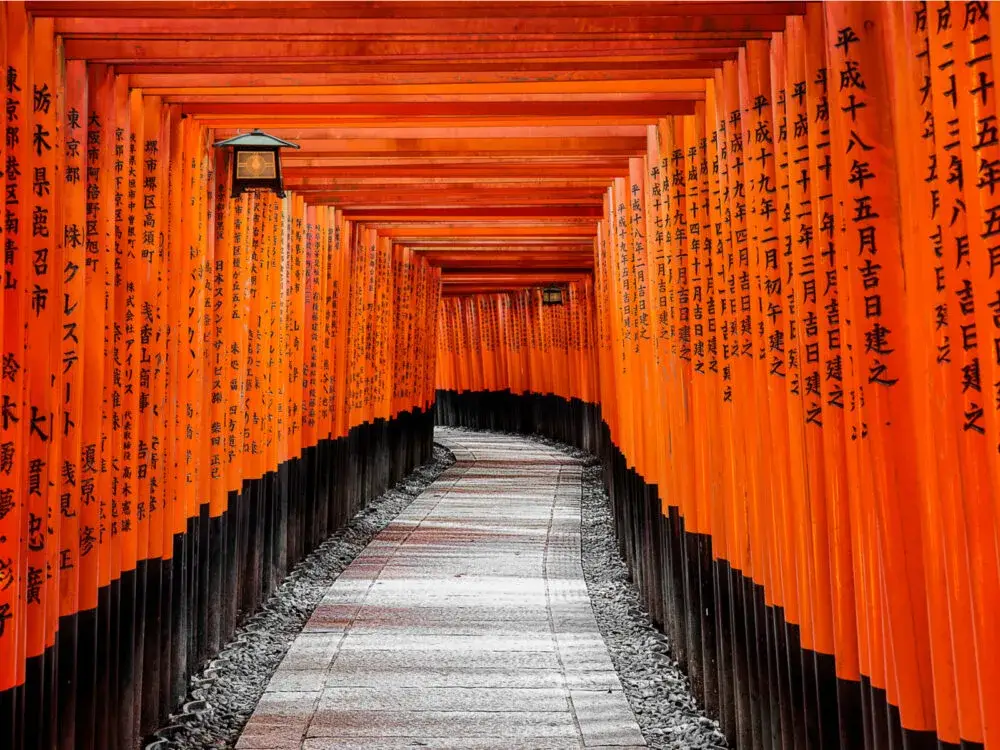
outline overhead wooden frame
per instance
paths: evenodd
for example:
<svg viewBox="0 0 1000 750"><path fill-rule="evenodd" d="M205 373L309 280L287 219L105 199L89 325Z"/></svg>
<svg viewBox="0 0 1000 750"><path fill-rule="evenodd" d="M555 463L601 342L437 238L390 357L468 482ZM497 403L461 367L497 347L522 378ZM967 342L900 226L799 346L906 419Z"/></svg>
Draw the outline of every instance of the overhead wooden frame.
<svg viewBox="0 0 1000 750"><path fill-rule="evenodd" d="M130 86L178 105L184 116L200 120L221 140L256 127L301 145L301 151L283 155L284 184L312 205L336 205L346 217L423 254L441 269L448 293L565 281L556 277L589 272L593 262L593 245L606 191L614 179L628 174L629 158L646 153L646 127L667 115L692 113L705 94L705 82L724 61L734 59L745 43L784 28L786 16L805 13L806 2L441 2L92 2L32 0L25 5L33 17L51 17L67 58L105 64L127 78Z"/></svg>

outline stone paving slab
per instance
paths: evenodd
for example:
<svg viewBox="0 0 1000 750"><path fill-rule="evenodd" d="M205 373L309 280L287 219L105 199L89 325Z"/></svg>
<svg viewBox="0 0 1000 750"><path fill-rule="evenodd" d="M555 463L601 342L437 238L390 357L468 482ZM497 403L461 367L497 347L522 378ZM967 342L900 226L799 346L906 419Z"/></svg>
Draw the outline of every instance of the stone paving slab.
<svg viewBox="0 0 1000 750"><path fill-rule="evenodd" d="M529 670L540 669L559 669L559 659L554 650L550 652L510 652L490 650L481 650L475 653L464 649L441 650L432 652L409 650L371 651L343 650L337 657L334 671L341 669L370 669L384 671L399 669L460 669L464 668Z"/></svg>
<svg viewBox="0 0 1000 750"><path fill-rule="evenodd" d="M303 750L395 750L421 748L428 748L432 750L508 750L512 747L510 739L503 739L476 737L421 738L405 737L390 739L383 738L358 740L352 738L332 737L326 738L306 739L302 746ZM536 748L548 750L561 750L581 747L574 739L561 739L549 737L520 737L517 745L522 748Z"/></svg>
<svg viewBox="0 0 1000 750"><path fill-rule="evenodd" d="M485 669L468 666L464 668L405 669L387 670L363 669L340 669L324 678L326 687L341 687L346 686L387 688L392 687L413 687L426 688L449 687L479 687L500 690L551 688L567 689L569 682L561 669L535 669L531 670L501 669ZM614 683L599 680L579 681L578 685L584 688L596 685L602 686L606 684L621 688L616 678Z"/></svg>
<svg viewBox="0 0 1000 750"><path fill-rule="evenodd" d="M403 651L466 652L470 651L525 652L540 652L553 653L557 648L551 632L533 636L520 634L504 636L493 634L478 636L454 635L421 635L392 633L370 634L358 634L352 629L342 643L341 650L394 651Z"/></svg>
<svg viewBox="0 0 1000 750"><path fill-rule="evenodd" d="M579 735L571 712L502 711L483 710L473 711L450 710L446 711L340 711L317 708L308 729L308 737L336 736L341 737L419 737L450 732L460 736L519 739L524 737L572 739Z"/></svg>
<svg viewBox="0 0 1000 750"><path fill-rule="evenodd" d="M452 750L596 748L632 750L646 746L600 635L588 597L580 560L580 464L557 450L515 437L440 430L437 438L454 452L458 461L391 523L332 585L281 663L237 744L239 750L302 750L428 748Z"/></svg>
<svg viewBox="0 0 1000 750"><path fill-rule="evenodd" d="M325 688L318 704L318 710L429 711L515 711L568 712L569 704L565 691L560 688L512 688L501 690L487 688L465 687L407 688L400 687L384 688L345 688Z"/></svg>
<svg viewBox="0 0 1000 750"><path fill-rule="evenodd" d="M444 621L402 625L385 620L356 620L350 631L355 635L366 635L377 634L381 635L436 636L448 635L463 636L494 636L498 637L519 636L538 636L549 635L551 631L551 623L546 620L522 620L511 622L499 620L468 620L460 622L450 622Z"/></svg>
<svg viewBox="0 0 1000 750"><path fill-rule="evenodd" d="M509 740L476 737L422 738L401 737L392 739L380 738L374 741L370 739L359 740L341 737L309 738L303 741L302 750L396 750L420 748L428 748L432 750L509 750L512 746ZM561 740L554 738L522 737L518 743L518 747L539 750L558 750L581 747L575 740ZM615 745L587 745L602 750L637 750L648 747L644 744L627 746Z"/></svg>

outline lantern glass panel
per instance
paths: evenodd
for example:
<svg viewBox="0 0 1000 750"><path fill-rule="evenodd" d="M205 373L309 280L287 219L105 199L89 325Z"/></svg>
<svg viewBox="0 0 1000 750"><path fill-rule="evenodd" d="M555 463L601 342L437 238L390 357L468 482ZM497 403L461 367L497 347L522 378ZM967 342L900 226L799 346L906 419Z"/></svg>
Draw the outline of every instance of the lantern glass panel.
<svg viewBox="0 0 1000 750"><path fill-rule="evenodd" d="M549 305L555 305L562 304L562 290L558 287L547 287L543 289L543 303Z"/></svg>
<svg viewBox="0 0 1000 750"><path fill-rule="evenodd" d="M247 151L241 150L236 153L237 162L236 175L237 179L256 180L274 180L277 176L276 153L272 151Z"/></svg>

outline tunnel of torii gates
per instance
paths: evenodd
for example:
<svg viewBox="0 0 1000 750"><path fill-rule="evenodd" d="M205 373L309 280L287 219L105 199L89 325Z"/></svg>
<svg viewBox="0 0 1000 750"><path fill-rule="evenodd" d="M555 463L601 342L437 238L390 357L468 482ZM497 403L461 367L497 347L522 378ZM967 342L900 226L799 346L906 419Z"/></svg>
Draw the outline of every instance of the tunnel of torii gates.
<svg viewBox="0 0 1000 750"><path fill-rule="evenodd" d="M1 5L3 268L0 404L0 748L134 749L180 705L190 677L267 598L291 567L368 501L429 456L434 423L541 433L589 450L602 460L621 547L653 618L667 633L696 694L736 748L1000 748L1000 400L1000 136L996 7L984 2L677 3L449 2L8 2ZM256 127L301 146L282 153L286 192L231 193L230 152L212 144ZM561 284L563 304L542 305L542 287Z"/></svg>

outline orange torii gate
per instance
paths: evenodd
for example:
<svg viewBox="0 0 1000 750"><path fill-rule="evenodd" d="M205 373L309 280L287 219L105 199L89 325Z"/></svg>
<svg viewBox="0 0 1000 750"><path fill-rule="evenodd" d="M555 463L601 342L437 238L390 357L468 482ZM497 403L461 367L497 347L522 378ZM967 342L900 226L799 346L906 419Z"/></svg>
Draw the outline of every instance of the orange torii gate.
<svg viewBox="0 0 1000 750"><path fill-rule="evenodd" d="M995 611L998 601L998 388L1000 287L997 282L996 129L990 7L980 3L816 3L766 40L754 40L712 74L693 114L668 116L648 126L648 145L608 187L595 253L596 340L571 327L569 351L595 349L599 396L582 397L590 370L564 366L558 310L513 290L445 300L438 343L438 419L444 423L540 432L601 451L623 546L648 605L663 624L697 691L738 747L988 747L1000 741L994 710L1000 678Z"/></svg>
<svg viewBox="0 0 1000 750"><path fill-rule="evenodd" d="M357 509L429 455L433 404L440 422L546 433L601 455L622 545L647 604L735 748L1000 747L1000 619L1000 394L1000 201L992 5L981 2L474 2L36 2L0 4L0 62L4 71L2 369L0 400L0 748L132 748L160 724L186 692L187 679L267 597L290 568ZM283 160L287 198L264 193L230 198L230 159L210 144L257 126L303 146ZM563 305L543 305L540 286L563 285Z"/></svg>
<svg viewBox="0 0 1000 750"><path fill-rule="evenodd" d="M255 611L295 563L368 500L429 455L435 319L440 274L425 261L327 205L264 194L230 199L228 155L211 152L211 131L156 95L145 95L106 65L63 59L51 19L29 16L20 4L3 5L6 79L5 224L3 491L0 513L0 684L5 699L0 742L3 747L131 747L158 726L186 692L187 674L228 640L243 613Z"/></svg>

